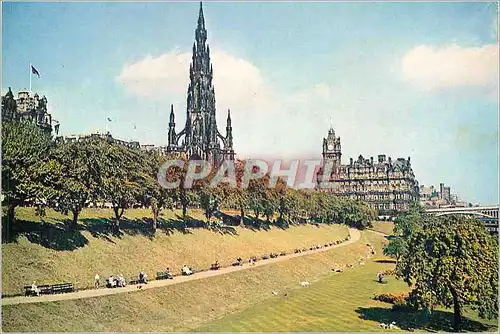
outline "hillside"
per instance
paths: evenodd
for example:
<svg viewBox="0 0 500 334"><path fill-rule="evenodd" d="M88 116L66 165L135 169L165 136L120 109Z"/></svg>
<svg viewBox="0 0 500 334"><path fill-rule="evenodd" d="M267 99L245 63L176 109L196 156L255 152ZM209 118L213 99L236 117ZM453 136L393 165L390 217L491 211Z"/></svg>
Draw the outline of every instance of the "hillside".
<svg viewBox="0 0 500 334"><path fill-rule="evenodd" d="M274 290L291 293L300 288L299 282L305 280L313 283L336 274L331 272L330 267L358 263L361 257L366 258L370 251L367 242L374 244L379 250L384 238L371 232L363 232L361 240L355 243L323 252L296 258L281 262L253 268L224 275L152 289L101 297L44 303L12 305L3 306L3 330L8 331L182 331L196 328L210 321L219 319L225 315L240 311L274 297L270 292ZM387 264L378 264L379 268L391 266ZM336 292L332 290L332 299ZM359 270L355 268L345 271Z"/></svg>
<svg viewBox="0 0 500 334"><path fill-rule="evenodd" d="M105 220L112 217L112 210L84 210L79 222L81 228L75 232L68 232L63 225L65 217L51 210L47 211L42 223L31 208L22 208L16 212L18 219L25 221L19 225L25 230L14 242L2 246L2 294L16 294L22 292L22 287L34 280L39 284L48 284L65 281L73 282L77 288L91 287L96 272L103 278L107 275L122 273L128 279L135 277L143 269L151 277L168 266L174 273L178 273L182 265L186 264L199 269L206 269L217 259L223 267L229 265L239 256L245 259L251 256L260 256L274 252L291 252L296 248L301 248L341 239L348 235L347 227L338 225L304 225L282 229L274 227L268 230L258 230L240 227L231 228L215 231L203 228L180 229L175 224L177 212L166 212L162 217L165 227L158 229L155 238L149 234L147 220L150 214L149 210L134 209L126 211L120 234L106 230ZM189 213L193 219L202 219L200 212L194 211Z"/></svg>

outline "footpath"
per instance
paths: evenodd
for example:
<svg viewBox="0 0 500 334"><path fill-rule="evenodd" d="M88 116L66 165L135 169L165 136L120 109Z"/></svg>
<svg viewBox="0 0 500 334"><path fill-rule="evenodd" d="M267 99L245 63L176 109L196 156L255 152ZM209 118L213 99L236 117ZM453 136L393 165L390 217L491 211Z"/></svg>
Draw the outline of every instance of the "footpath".
<svg viewBox="0 0 500 334"><path fill-rule="evenodd" d="M356 242L360 239L361 233L358 229L349 228L350 239L339 244L314 250L311 250L268 259L256 261L252 267L247 262L241 266L227 267L217 270L213 270L201 272L188 276L177 276L172 279L150 281L148 284L128 285L126 287L114 288L104 288L78 291L69 293L50 295L42 295L38 297L28 297L22 296L7 298L2 298L2 306L29 303L35 303L77 299L97 297L121 293L126 293L168 286L182 283L230 273L279 262L302 256L310 255L316 253L328 251L332 249L345 246Z"/></svg>

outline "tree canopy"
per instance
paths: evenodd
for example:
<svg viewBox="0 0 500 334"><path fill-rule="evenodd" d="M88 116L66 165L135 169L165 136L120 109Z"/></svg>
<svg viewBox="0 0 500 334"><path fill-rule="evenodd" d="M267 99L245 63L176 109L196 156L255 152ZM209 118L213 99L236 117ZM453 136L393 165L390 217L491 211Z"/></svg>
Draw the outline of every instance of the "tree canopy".
<svg viewBox="0 0 500 334"><path fill-rule="evenodd" d="M490 235L479 220L462 216L445 216L439 217L420 215L416 212L405 217L405 223L411 223L411 230L401 232L407 237L405 249L397 266L397 272L412 289L409 301L413 306L431 308L438 305L454 308L454 330L459 330L461 325L463 309L467 307L478 311L480 317L489 319L498 317L498 241Z"/></svg>

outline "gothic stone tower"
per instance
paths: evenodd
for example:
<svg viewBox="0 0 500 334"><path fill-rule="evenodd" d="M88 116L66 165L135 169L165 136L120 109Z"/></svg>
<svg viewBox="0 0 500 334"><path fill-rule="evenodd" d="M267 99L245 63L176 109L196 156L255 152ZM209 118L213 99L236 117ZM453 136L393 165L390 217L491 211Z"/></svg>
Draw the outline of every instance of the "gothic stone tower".
<svg viewBox="0 0 500 334"><path fill-rule="evenodd" d="M233 139L230 113L228 109L226 135L222 136L217 128L216 117L215 92L212 82L213 76L213 69L210 60L210 50L207 42L207 33L204 20L202 4L200 3L198 22L195 32L195 40L193 47L192 63L190 65L190 81L187 91L187 112L185 128L176 135L175 128L175 116L172 104L171 109L169 127L167 152L185 152L190 159L201 159L209 161L212 165L218 165L224 160L234 160Z"/></svg>
<svg viewBox="0 0 500 334"><path fill-rule="evenodd" d="M333 127L330 127L327 138L323 138L323 150L322 154L324 163L329 162L333 162L333 171L335 174L337 170L341 165L341 148L340 137L336 137Z"/></svg>

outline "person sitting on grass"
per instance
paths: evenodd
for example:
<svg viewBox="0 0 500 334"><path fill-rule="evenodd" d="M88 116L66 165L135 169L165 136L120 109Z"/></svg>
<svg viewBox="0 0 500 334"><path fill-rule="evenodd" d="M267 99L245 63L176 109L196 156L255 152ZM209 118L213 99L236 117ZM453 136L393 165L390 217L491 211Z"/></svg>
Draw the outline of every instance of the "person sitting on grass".
<svg viewBox="0 0 500 334"><path fill-rule="evenodd" d="M186 266L188 265L184 265L182 268L182 274L185 275L191 275L192 273L191 269L188 267Z"/></svg>
<svg viewBox="0 0 500 334"><path fill-rule="evenodd" d="M380 283L385 283L383 279L384 277L382 273L380 271L377 275L377 281Z"/></svg>
<svg viewBox="0 0 500 334"><path fill-rule="evenodd" d="M36 282L37 281L33 281L33 283L31 287L31 289L32 293L36 295L37 296L39 296L41 290L37 287Z"/></svg>

